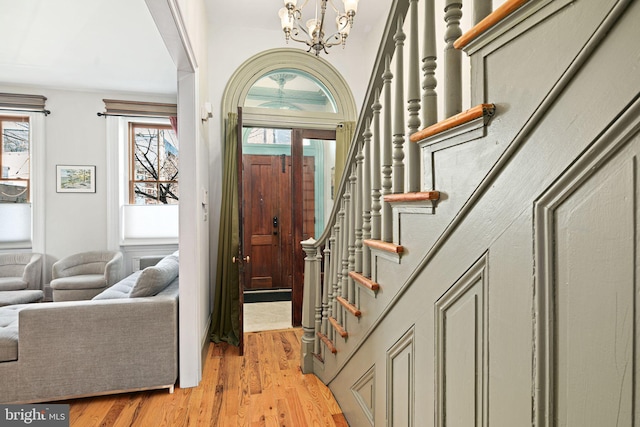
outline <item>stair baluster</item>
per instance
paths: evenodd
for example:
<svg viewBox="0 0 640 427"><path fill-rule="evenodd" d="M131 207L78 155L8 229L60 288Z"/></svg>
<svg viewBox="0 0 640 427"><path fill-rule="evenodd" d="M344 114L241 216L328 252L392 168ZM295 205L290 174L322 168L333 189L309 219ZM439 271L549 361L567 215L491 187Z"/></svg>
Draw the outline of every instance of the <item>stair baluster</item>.
<svg viewBox="0 0 640 427"><path fill-rule="evenodd" d="M391 130L392 114L391 84L393 77L390 68L390 57L388 54L385 59L385 70L383 76L383 120L384 136L382 154L382 196L384 201L384 195L391 194L392 182L391 178L392 152ZM392 242L392 214L391 205L387 202L383 201L382 210L382 240L386 242Z"/></svg>
<svg viewBox="0 0 640 427"><path fill-rule="evenodd" d="M392 173L393 183L393 193L404 193L405 168L404 163L404 137L405 133L404 110L404 59L403 55L404 41L407 37L403 31L403 20L399 17L397 25L397 30L393 40L396 42L394 55L395 67L394 85L395 103L393 109L394 116L393 131L393 169Z"/></svg>
<svg viewBox="0 0 640 427"><path fill-rule="evenodd" d="M424 37L423 54L423 71L424 77L422 85L423 90L422 107L422 124L424 128L437 123L438 119L437 92L436 93L437 81L434 74L437 67L437 56L434 1L427 1L425 5L425 19L426 24L423 33Z"/></svg>
<svg viewBox="0 0 640 427"><path fill-rule="evenodd" d="M462 17L462 5L459 0L447 0L445 8L445 20L446 24L445 39L446 44L444 52L444 69L446 78L444 83L445 97L445 109L444 113L447 118L459 113L462 111L462 52L454 48L453 44L462 34L460 26L460 20Z"/></svg>
<svg viewBox="0 0 640 427"><path fill-rule="evenodd" d="M355 224L355 258L354 271L361 273L363 268L363 245L362 241L364 232L363 228L364 224L363 176L364 162L364 142L360 140L356 158L356 172L354 182L355 187L354 188L356 197L354 206Z"/></svg>
<svg viewBox="0 0 640 427"><path fill-rule="evenodd" d="M371 253L369 247L362 244L362 240L371 239L371 211L372 207L371 188L371 139L372 135L371 128L371 120L367 119L365 130L363 134L364 140L363 153L364 159L362 175L362 186L361 197L363 205L363 226L362 239L360 242L360 246L362 253L362 272L365 277L371 277Z"/></svg>
<svg viewBox="0 0 640 427"><path fill-rule="evenodd" d="M381 166L380 162L381 148L380 113L382 106L380 102L380 91L376 90L375 99L372 105L373 115L373 140L371 149L372 179L372 189L371 194L372 198L371 211L371 239L381 240L381 207Z"/></svg>
<svg viewBox="0 0 640 427"><path fill-rule="evenodd" d="M341 298L348 299L348 285L349 279L348 275L349 267L349 237L352 231L350 228L350 200L351 196L350 189L350 185L345 186L345 192L343 198L344 202L344 213L342 225L343 234L342 237L342 262L341 293ZM342 309L342 326L344 326L346 314L344 309Z"/></svg>
<svg viewBox="0 0 640 427"><path fill-rule="evenodd" d="M418 13L418 0L410 0L409 7L409 21L411 25L409 35L409 49L408 86L407 99L409 116L407 124L410 135L419 130L421 122L419 117L420 103L419 48ZM420 191L420 150L417 144L407 143L408 186L407 192L416 192Z"/></svg>
<svg viewBox="0 0 640 427"><path fill-rule="evenodd" d="M348 272L355 271L356 230L356 216L362 216L357 211L357 188L356 184L357 176L357 162L351 166L351 174L349 179L349 183L351 195L351 200L349 212L349 223L348 227L349 231L348 242ZM347 276L348 287L347 296L347 300L350 304L354 304L355 298L355 284L353 280L350 276ZM359 146L359 141L355 143Z"/></svg>
<svg viewBox="0 0 640 427"><path fill-rule="evenodd" d="M342 324L342 311L339 306L338 302L338 298L342 293L342 219L344 216L344 211L340 209L334 228L336 233L335 240L335 250L333 258L333 315L338 323L338 324Z"/></svg>
<svg viewBox="0 0 640 427"><path fill-rule="evenodd" d="M330 303L329 299L331 283L330 285L330 276L325 272L323 279L323 285L321 297L322 299L322 308L321 331L325 336L329 337L329 333L328 320L330 316ZM326 266L330 264L331 253L330 242L326 243L323 253L324 257L324 265Z"/></svg>

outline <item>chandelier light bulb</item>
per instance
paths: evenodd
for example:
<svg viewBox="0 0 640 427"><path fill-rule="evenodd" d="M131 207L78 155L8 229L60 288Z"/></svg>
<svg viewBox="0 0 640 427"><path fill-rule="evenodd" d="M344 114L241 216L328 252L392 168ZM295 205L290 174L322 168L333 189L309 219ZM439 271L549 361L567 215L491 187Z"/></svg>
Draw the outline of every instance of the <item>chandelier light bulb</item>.
<svg viewBox="0 0 640 427"><path fill-rule="evenodd" d="M279 16L281 20L281 24L282 28L285 32L289 32L292 30L293 26L293 18L289 13L289 11L285 8L281 8L279 11Z"/></svg>

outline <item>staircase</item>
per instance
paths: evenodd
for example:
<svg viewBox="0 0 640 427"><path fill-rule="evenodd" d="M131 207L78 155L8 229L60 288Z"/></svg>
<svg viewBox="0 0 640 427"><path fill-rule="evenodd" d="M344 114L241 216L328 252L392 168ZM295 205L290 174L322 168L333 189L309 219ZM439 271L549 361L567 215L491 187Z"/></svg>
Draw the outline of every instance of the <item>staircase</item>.
<svg viewBox="0 0 640 427"><path fill-rule="evenodd" d="M634 255L636 222L624 217L628 200L636 200L635 187L626 185L637 178L635 159L640 121L640 50L637 46L640 2L620 0L508 0L492 11L492 1L447 0L439 1L398 0L393 3L329 223L320 239L302 242L305 258L302 354L302 371L315 374L329 385L351 425L553 425L558 419L585 419L576 425L614 425L606 402L634 395L625 376L608 375L599 393L575 384L586 375L567 368L575 364L606 372L606 357L573 356L583 348L599 349L612 336L635 340L635 332L618 320L618 306L603 307L597 325L613 320L612 326L570 339L572 328L592 320L588 310L577 321L571 317L584 304L599 304L603 280L593 273L579 281L589 297L574 293L573 276L601 258L587 261L595 252L606 258L607 278L622 274L622 265L637 265ZM591 230L580 243L564 244L587 229L603 228L621 240L610 247L614 255L600 253L604 238ZM633 301L635 279L622 277L619 291ZM462 10L472 9L473 22L466 32L461 29ZM571 399L593 402L593 415ZM613 208L601 212L597 201L605 198ZM633 401L617 415L632 416ZM443 77L435 78L441 52ZM622 349L612 349L612 360L621 357ZM628 208L635 219L638 203Z"/></svg>

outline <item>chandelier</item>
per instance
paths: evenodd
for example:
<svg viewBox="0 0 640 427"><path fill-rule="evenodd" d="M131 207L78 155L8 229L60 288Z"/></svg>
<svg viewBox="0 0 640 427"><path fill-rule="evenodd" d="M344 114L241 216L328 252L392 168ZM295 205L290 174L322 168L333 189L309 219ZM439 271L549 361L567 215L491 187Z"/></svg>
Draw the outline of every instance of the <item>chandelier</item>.
<svg viewBox="0 0 640 427"><path fill-rule="evenodd" d="M307 4L309 0L305 0L301 7L297 7L297 0L284 0L285 7L279 10L279 14L283 31L284 31L287 43L290 39L298 42L305 43L309 48L308 52L314 51L317 57L321 51L327 53L327 48L337 45L345 45L347 37L353 24L353 20L357 10L358 0L343 0L345 12L340 12L334 5L332 0L316 0L315 17L306 21L304 25L302 23L302 10ZM324 27L327 2L335 12L336 32L326 37Z"/></svg>

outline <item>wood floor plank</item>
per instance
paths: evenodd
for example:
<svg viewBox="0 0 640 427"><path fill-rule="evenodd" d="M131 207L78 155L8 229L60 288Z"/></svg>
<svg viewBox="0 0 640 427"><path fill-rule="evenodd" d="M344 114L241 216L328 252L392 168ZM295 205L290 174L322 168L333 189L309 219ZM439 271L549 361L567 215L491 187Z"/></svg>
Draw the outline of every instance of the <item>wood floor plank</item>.
<svg viewBox="0 0 640 427"><path fill-rule="evenodd" d="M266 427L347 426L346 420L329 389L316 376L302 374L300 368L300 341L303 332L301 328L245 334L245 356L239 356L238 349L227 344L211 344L206 357L202 381L198 387L184 389L177 387L174 393L170 395L165 389L67 401L70 405L70 427L102 426L107 427L131 427L162 426L171 427L194 426L245 427L262 426Z"/></svg>

